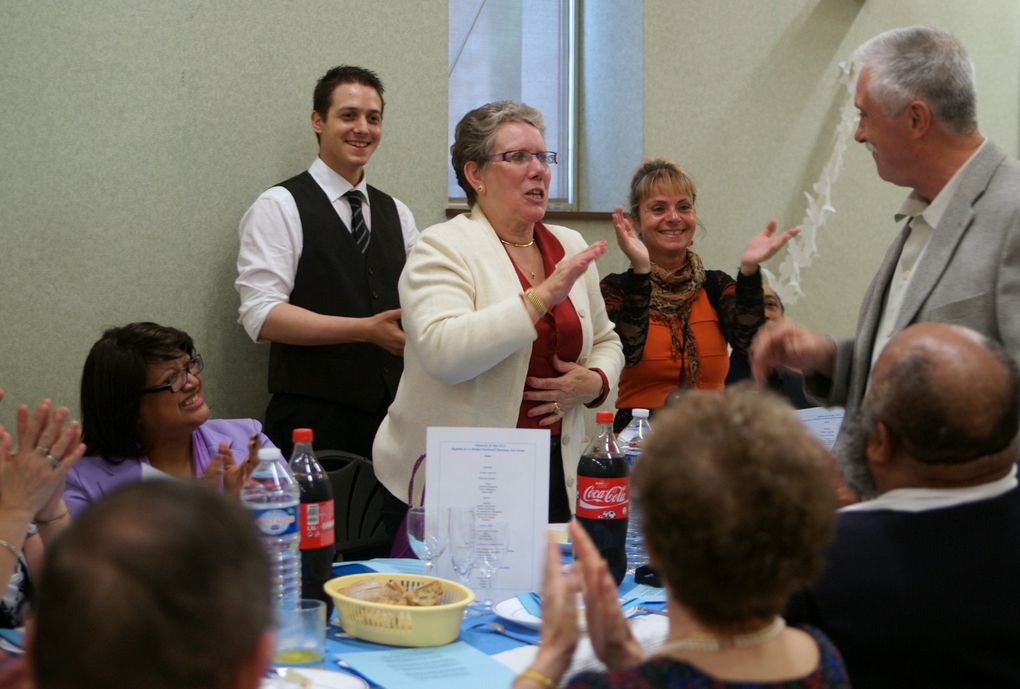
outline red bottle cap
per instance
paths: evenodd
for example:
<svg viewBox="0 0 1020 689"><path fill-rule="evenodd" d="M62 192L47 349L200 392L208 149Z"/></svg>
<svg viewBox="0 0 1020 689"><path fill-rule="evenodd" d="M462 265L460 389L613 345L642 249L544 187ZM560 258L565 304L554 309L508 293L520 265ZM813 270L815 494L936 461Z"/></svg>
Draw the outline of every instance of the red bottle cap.
<svg viewBox="0 0 1020 689"><path fill-rule="evenodd" d="M312 429L306 428L297 428L292 430L292 442L297 443L311 443L313 440L313 433Z"/></svg>
<svg viewBox="0 0 1020 689"><path fill-rule="evenodd" d="M596 414L596 423L603 424L609 424L613 423L614 419L614 413L611 411L597 411Z"/></svg>

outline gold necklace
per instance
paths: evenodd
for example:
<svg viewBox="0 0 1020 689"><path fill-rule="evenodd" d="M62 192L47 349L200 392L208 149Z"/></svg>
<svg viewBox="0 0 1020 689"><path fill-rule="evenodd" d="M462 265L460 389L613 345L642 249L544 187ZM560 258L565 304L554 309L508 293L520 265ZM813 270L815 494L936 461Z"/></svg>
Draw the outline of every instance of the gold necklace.
<svg viewBox="0 0 1020 689"><path fill-rule="evenodd" d="M658 655L666 652L680 650L695 650L713 652L762 644L778 636L786 626L785 619L777 615L770 624L754 632L722 638L710 635L691 635L671 642L667 642L655 649L652 654Z"/></svg>
<svg viewBox="0 0 1020 689"><path fill-rule="evenodd" d="M526 243L517 243L505 240L500 237L500 241L505 245L512 246L518 248L526 248L530 247L536 243L534 238L530 241Z"/></svg>

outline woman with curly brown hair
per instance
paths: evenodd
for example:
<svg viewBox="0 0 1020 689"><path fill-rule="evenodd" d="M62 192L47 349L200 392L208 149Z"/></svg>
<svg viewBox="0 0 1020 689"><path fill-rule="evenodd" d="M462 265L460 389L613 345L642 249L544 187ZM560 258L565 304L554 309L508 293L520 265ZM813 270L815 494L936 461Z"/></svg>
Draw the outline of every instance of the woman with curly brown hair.
<svg viewBox="0 0 1020 689"><path fill-rule="evenodd" d="M580 573L562 578L557 548L550 548L543 593L542 642L534 662L513 686L522 689L558 681L569 666L578 635L574 592L583 588L588 634L595 652L610 671L581 673L566 684L569 689L612 688L730 688L843 689L849 685L841 657L826 636L815 628L788 628L781 615L791 594L817 576L832 535L836 502L829 481L830 455L773 393L742 384L719 394L692 391L683 394L663 412L654 432L646 440L632 479L651 561L665 582L669 627L666 642L646 656L631 633L620 608L617 590L605 564L579 524L570 524Z"/></svg>

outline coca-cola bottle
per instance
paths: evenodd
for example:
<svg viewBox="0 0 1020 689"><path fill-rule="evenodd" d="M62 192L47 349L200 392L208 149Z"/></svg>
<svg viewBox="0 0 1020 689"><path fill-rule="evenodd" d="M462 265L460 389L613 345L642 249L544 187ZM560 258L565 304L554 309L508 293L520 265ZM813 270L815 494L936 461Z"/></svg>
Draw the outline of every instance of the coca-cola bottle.
<svg viewBox="0 0 1020 689"><path fill-rule="evenodd" d="M329 608L333 602L323 589L323 585L331 576L331 567L335 552L334 497L330 480L312 452L313 430L306 428L293 429L292 436L294 446L290 461L290 468L300 489L299 524L302 579L302 597L324 600Z"/></svg>
<svg viewBox="0 0 1020 689"><path fill-rule="evenodd" d="M627 459L613 432L613 413L609 411L598 411L595 419L599 425L598 434L585 449L581 456L577 471L576 519L587 531L603 558L607 561L609 569L618 585L622 580L627 569L626 548L626 539L629 511L629 482Z"/></svg>

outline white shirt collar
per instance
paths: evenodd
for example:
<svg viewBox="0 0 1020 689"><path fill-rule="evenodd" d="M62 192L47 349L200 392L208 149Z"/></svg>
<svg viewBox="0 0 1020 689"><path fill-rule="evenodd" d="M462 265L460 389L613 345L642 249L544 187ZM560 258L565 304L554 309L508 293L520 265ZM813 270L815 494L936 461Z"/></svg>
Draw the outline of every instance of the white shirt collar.
<svg viewBox="0 0 1020 689"><path fill-rule="evenodd" d="M888 510L904 512L919 512L950 507L995 498L1015 488L1018 484L1016 466L1014 465L1008 474L1001 479L971 487L959 488L903 488L891 490L873 499L844 507L839 512L855 512L881 510Z"/></svg>
<svg viewBox="0 0 1020 689"><path fill-rule="evenodd" d="M911 191L894 217L899 223L904 217L921 215L929 226L933 229L937 228L938 224L945 213L961 181L965 171L974 159L987 144L987 136L982 143L967 160L955 173L930 203L921 198L915 191Z"/></svg>
<svg viewBox="0 0 1020 689"><path fill-rule="evenodd" d="M367 173L362 175L362 178L358 184L353 186L343 177L331 168L321 159L321 158L317 157L308 170L311 175L327 195L331 202L335 202L351 189L356 189L362 194L363 204L367 205L368 201L367 186Z"/></svg>

